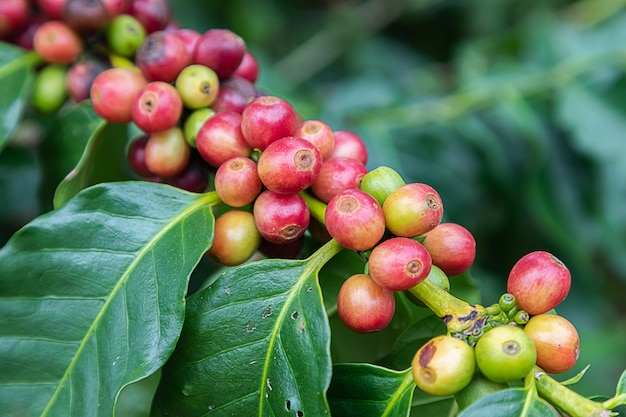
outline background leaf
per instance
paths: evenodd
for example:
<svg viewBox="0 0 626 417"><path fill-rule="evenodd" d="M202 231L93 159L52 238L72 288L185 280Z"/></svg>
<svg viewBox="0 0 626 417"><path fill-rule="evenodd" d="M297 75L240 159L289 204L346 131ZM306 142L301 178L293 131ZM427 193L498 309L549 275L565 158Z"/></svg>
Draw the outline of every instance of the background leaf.
<svg viewBox="0 0 626 417"><path fill-rule="evenodd" d="M408 416L411 408L413 394L415 386L410 368L404 371L394 371L381 367L368 364L347 364L338 364L333 367L333 375L328 394L328 398L332 413L336 416L373 417Z"/></svg>
<svg viewBox="0 0 626 417"><path fill-rule="evenodd" d="M25 107L29 99L30 89L30 85L33 79L33 67L40 59L38 55L32 52L25 52L20 48L0 41L0 153L19 125Z"/></svg>
<svg viewBox="0 0 626 417"><path fill-rule="evenodd" d="M331 378L331 363L329 350L330 334L317 276L320 268L341 249L336 242L332 240L305 260L265 260L247 264L228 270L211 286L197 293L189 299L185 324L175 351L163 369L162 378L155 397L152 415L275 416L321 416L329 414L325 394Z"/></svg>
<svg viewBox="0 0 626 417"><path fill-rule="evenodd" d="M626 394L626 369L621 375L617 384L616 393L617 396Z"/></svg>
<svg viewBox="0 0 626 417"><path fill-rule="evenodd" d="M554 410L542 399L534 397L526 413L523 411L528 392L521 388L514 388L503 390L482 398L473 404L460 414L459 417L543 417L558 416Z"/></svg>
<svg viewBox="0 0 626 417"><path fill-rule="evenodd" d="M111 416L117 394L124 385L145 377L158 370L172 352L182 326L188 277L200 258L210 246L213 230L212 206L218 201L214 194L196 195L167 186L141 182L125 182L100 185L84 190L62 208L37 218L15 234L0 251L0 342L0 407L5 415L86 416Z"/></svg>

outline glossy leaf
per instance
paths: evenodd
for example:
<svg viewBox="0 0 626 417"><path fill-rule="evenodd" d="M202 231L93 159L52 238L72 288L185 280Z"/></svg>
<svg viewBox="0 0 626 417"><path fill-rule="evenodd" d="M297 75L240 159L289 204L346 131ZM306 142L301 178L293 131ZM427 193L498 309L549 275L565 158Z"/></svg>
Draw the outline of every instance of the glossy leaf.
<svg viewBox="0 0 626 417"><path fill-rule="evenodd" d="M617 384L616 393L617 396L622 395L626 395L626 369L621 375Z"/></svg>
<svg viewBox="0 0 626 417"><path fill-rule="evenodd" d="M12 45L6 43L0 42L0 151L1 151L17 128L21 119L24 109L29 99L30 89L30 85L33 79L33 67L40 59L37 54L30 52L25 52L21 49Z"/></svg>
<svg viewBox="0 0 626 417"><path fill-rule="evenodd" d="M214 193L202 195L192 194L167 186L141 182L125 182L99 185L86 189L60 209L39 217L17 232L0 251L0 357L0 408L5 416L111 416L118 392L128 383L144 378L159 369L172 352L182 327L188 278L200 258L210 246L213 230L212 205L219 201Z"/></svg>
<svg viewBox="0 0 626 417"><path fill-rule="evenodd" d="M264 260L243 265L227 271L212 285L189 299L185 324L175 351L164 368L152 411L152 415L217 416L321 416L329 414L325 395L331 376L331 363L329 351L330 333L317 275L321 267L342 248L332 240L305 260Z"/></svg>
<svg viewBox="0 0 626 417"><path fill-rule="evenodd" d="M409 415L411 409L413 393L415 389L415 385L410 368L400 372L368 364L347 364L337 364L333 368L333 375L328 394L328 398L331 409L333 415L348 417L387 417L392 416L397 417Z"/></svg>
<svg viewBox="0 0 626 417"><path fill-rule="evenodd" d="M461 417L483 417L487 416L492 417L557 417L558 415L545 401L535 396L531 398L527 397L532 395L527 390L520 388L514 388L503 390L482 398L469 407L458 416Z"/></svg>

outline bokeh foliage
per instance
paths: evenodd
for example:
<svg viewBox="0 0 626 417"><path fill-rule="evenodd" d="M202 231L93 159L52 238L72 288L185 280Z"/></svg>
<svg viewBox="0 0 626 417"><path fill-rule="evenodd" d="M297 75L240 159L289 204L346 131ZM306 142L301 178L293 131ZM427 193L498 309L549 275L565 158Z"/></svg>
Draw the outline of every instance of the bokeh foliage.
<svg viewBox="0 0 626 417"><path fill-rule="evenodd" d="M261 62L260 87L291 100L305 118L319 118L337 129L351 129L363 136L370 150L370 168L385 164L398 170L407 180L431 183L443 196L446 220L463 224L476 235L478 255L472 274L480 283L484 303L495 302L504 289L507 272L517 259L531 250L551 250L572 269L573 290L559 311L577 325L581 334L582 349L579 370L589 362L593 365L577 387L585 395L609 393L626 364L626 302L626 78L626 2L619 0L545 1L483 0L235 0L227 1L187 0L170 2L179 25L202 31L212 27L228 27L241 35ZM51 208L55 185L46 180L44 161L52 154L34 138L40 137L42 127L26 123L0 154L0 244L34 216Z"/></svg>

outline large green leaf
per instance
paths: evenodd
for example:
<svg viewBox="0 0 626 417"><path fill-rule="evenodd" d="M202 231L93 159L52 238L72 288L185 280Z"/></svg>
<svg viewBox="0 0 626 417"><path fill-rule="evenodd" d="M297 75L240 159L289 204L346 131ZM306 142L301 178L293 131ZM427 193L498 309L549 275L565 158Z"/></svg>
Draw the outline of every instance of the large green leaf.
<svg viewBox="0 0 626 417"><path fill-rule="evenodd" d="M469 407L458 416L461 417L483 417L487 416L492 417L557 417L558 415L552 407L545 401L533 395L526 390L521 388L513 388L500 391L482 398Z"/></svg>
<svg viewBox="0 0 626 417"><path fill-rule="evenodd" d="M0 151L2 150L18 126L25 107L29 99L30 87L33 77L33 67L40 59L36 53L32 52L25 52L21 49L12 45L0 42Z"/></svg>
<svg viewBox="0 0 626 417"><path fill-rule="evenodd" d="M347 364L337 364L333 368L333 375L328 394L328 398L333 415L345 417L392 417L408 416L410 412L415 385L410 368L400 372L368 364Z"/></svg>
<svg viewBox="0 0 626 417"><path fill-rule="evenodd" d="M317 276L320 268L342 248L332 239L306 260L264 260L247 264L227 271L211 286L197 293L189 299L185 324L175 351L163 370L161 382L156 394L152 414L179 416L319 416L328 415L328 407L325 395L331 376L331 363L329 350L330 332Z"/></svg>
<svg viewBox="0 0 626 417"><path fill-rule="evenodd" d="M168 186L141 182L123 182L93 186L83 191L60 209L39 217L17 232L0 251L0 405L3 416L111 416L119 390L127 384L145 377L158 370L170 355L179 336L183 321L188 278L191 272L212 241L214 219L211 208L218 200L214 193L201 195L188 193Z"/></svg>

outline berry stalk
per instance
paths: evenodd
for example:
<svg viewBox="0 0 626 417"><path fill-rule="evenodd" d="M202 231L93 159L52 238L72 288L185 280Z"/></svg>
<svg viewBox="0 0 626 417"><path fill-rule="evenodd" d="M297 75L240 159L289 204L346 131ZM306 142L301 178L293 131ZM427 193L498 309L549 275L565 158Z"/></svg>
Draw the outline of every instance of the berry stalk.
<svg viewBox="0 0 626 417"><path fill-rule="evenodd" d="M537 390L541 396L557 407L572 417L608 417L612 415L611 411L604 408L601 403L598 403L582 396L552 378L539 367L535 367L534 376Z"/></svg>

